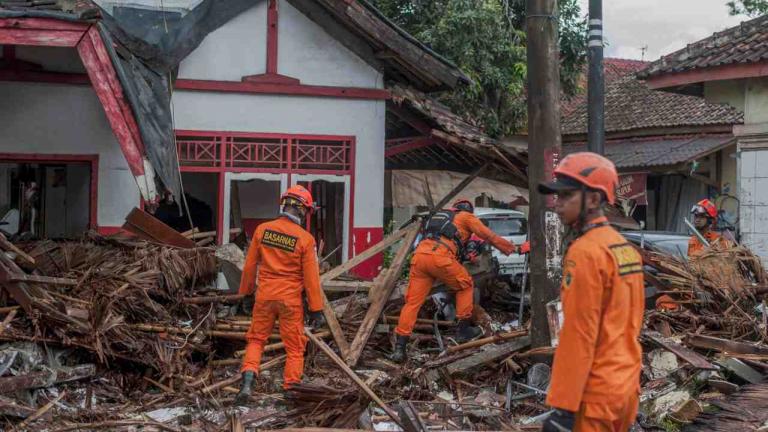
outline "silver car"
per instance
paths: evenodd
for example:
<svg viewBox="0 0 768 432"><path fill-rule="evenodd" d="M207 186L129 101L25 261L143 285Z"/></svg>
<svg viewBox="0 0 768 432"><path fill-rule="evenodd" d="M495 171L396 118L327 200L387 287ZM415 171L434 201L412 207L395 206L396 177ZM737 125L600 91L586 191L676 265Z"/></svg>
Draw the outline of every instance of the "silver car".
<svg viewBox="0 0 768 432"><path fill-rule="evenodd" d="M520 211L506 209L488 208L479 207L475 209L474 213L484 224L501 237L518 245L527 240L528 229L526 216ZM519 254L513 254L506 256L492 247L493 255L498 261L500 268L500 275L513 281L521 278L524 270L524 256Z"/></svg>

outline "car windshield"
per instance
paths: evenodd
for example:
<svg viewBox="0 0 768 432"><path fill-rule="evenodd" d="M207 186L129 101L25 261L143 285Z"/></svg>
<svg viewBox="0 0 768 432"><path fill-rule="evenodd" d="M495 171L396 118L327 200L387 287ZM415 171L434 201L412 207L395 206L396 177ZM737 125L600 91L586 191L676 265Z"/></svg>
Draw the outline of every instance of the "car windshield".
<svg viewBox="0 0 768 432"><path fill-rule="evenodd" d="M659 249L663 252L676 256L686 257L687 253L688 243L688 238L683 238L681 239L660 240L652 242L652 246Z"/></svg>
<svg viewBox="0 0 768 432"><path fill-rule="evenodd" d="M523 235L527 233L527 228L525 219L508 217L494 217L492 218L482 218L483 223L491 229L492 231L501 236Z"/></svg>

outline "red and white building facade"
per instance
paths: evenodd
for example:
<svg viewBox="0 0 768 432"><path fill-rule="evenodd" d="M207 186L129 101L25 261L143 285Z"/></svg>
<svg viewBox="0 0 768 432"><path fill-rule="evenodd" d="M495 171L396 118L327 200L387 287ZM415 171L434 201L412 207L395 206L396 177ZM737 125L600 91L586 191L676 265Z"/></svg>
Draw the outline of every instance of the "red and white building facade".
<svg viewBox="0 0 768 432"><path fill-rule="evenodd" d="M172 106L181 176L185 191L213 208L219 243L229 242L229 229L238 224L248 233L259 223L277 215L279 194L292 184L302 183L319 194L330 221L319 230L333 229L338 240L328 242L327 254L333 247L344 261L382 239L383 229L387 92L385 68L371 64L286 0L268 0L259 2L212 32L180 63L172 97ZM0 131L0 205L18 203L18 186L29 168L64 167L64 173L40 171L35 174L47 187L43 202L56 195L55 185L67 184L67 192L49 209L68 209L74 201L88 209L85 215L73 216L81 224L58 234L74 234L78 226L106 233L117 232L131 209L161 194L154 187L152 166L147 160L137 126L98 38L89 38L95 28L86 23L27 18L0 20ZM357 268L358 274L372 278L380 267L380 258ZM49 210L45 224L49 232L56 218ZM88 176L76 175L78 169L88 171Z"/></svg>

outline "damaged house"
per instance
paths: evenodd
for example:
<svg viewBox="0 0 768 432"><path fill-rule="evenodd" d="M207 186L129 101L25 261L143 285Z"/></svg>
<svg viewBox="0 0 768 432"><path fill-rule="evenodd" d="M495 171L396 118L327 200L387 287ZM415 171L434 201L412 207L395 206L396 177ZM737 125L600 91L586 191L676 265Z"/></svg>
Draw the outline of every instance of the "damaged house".
<svg viewBox="0 0 768 432"><path fill-rule="evenodd" d="M72 237L90 228L106 234L118 231L133 207L152 208L169 199L189 202L194 224L216 230L218 243L229 243L232 228L250 232L263 221L277 216L279 194L293 183L309 187L321 206L310 227L332 264L342 263L383 238L385 155L391 112L389 86L401 85L422 93L450 89L469 81L459 69L405 33L364 2L325 0L210 1L199 2L193 9L106 5L107 14L88 0L41 6L28 2L0 2L0 125L5 132L0 140L0 204L9 234L26 230L43 237ZM373 277L381 264L378 256L355 269L360 276Z"/></svg>
<svg viewBox="0 0 768 432"><path fill-rule="evenodd" d="M738 202L736 198L736 139L732 130L743 122L743 114L731 106L691 95L675 94L653 90L635 76L637 72L646 67L649 63L635 60L605 59L605 100L606 156L614 162L620 174L619 196L625 211L649 230L687 232L683 219L689 216L690 207L703 198L715 196L718 205L728 213L724 216L731 222L738 222ZM587 95L584 93L563 104L561 125L564 153L587 150Z"/></svg>

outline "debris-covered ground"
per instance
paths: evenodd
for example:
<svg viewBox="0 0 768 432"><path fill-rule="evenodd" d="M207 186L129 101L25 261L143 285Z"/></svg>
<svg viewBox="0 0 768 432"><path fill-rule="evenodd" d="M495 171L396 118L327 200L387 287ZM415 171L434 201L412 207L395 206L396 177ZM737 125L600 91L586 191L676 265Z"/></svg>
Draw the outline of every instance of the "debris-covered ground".
<svg viewBox="0 0 768 432"><path fill-rule="evenodd" d="M305 383L284 394L281 388L284 351L276 330L267 348L251 402L246 408L231 404L239 386L239 367L249 318L238 305L241 297L215 289L217 274L232 272L243 253L232 246L218 251L212 247L171 247L132 238L89 236L80 241L41 241L12 244L0 238L0 340L0 416L3 430L124 430L219 431L310 427L389 430L538 430L538 417L548 412L544 402L553 348L531 349L527 331L518 324L516 288L496 279L492 265L470 269L484 292L475 318L487 331L484 338L458 346L453 339L455 329L448 310L438 311L437 302L426 303L409 346L410 360L403 366L386 360L406 283L402 278L389 297L379 302L373 289L386 279L386 272L372 283L336 278L330 300L345 339L361 348L359 360L346 362L331 330L318 330L307 348ZM645 351L638 430L755 430L768 419L764 406L768 399L768 386L761 383L768 368L765 297L768 281L759 260L745 248L711 251L689 262L645 251L649 282L668 297L663 310L649 309L642 338ZM358 344L356 336L372 323L370 338ZM370 323L371 304L384 306ZM345 371L345 362L355 366Z"/></svg>

